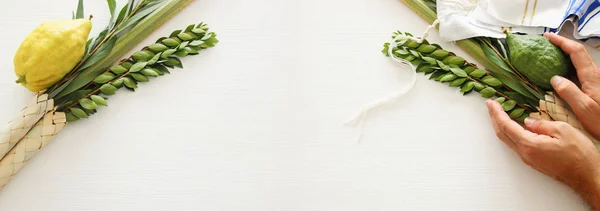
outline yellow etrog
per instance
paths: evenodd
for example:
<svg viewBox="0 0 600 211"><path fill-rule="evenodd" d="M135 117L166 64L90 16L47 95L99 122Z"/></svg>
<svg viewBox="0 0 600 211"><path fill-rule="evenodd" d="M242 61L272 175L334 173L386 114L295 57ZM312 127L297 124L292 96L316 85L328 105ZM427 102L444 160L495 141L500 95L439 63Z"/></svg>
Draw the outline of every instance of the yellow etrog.
<svg viewBox="0 0 600 211"><path fill-rule="evenodd" d="M18 49L14 58L14 72L18 78L17 82L31 91L36 92L41 91L51 86L57 82L73 69L82 58L84 54L86 42L91 29L91 22L86 19L78 19L76 20L62 20L42 23L27 36Z"/></svg>

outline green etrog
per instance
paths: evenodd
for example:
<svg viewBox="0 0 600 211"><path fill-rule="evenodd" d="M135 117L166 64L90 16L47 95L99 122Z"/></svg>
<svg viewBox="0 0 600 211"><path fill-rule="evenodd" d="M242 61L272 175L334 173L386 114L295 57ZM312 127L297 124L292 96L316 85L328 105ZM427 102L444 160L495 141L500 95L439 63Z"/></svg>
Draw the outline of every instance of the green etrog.
<svg viewBox="0 0 600 211"><path fill-rule="evenodd" d="M552 89L550 82L551 78L556 75L566 76L566 74L574 69L568 56L558 47L553 44L546 38L542 36L532 35L515 35L508 33L506 40L509 51L510 61L515 68L537 86L548 90Z"/></svg>

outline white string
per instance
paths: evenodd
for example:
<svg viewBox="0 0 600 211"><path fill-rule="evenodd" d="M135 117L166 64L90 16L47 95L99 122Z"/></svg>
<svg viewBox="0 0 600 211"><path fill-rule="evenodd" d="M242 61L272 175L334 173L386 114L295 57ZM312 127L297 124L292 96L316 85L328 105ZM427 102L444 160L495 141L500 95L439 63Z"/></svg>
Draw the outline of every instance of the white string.
<svg viewBox="0 0 600 211"><path fill-rule="evenodd" d="M358 142L360 143L364 134L364 125L367 117L369 113L375 109L399 99L411 90L414 86L416 82L416 76L417 74L416 69L412 63L408 61L401 58L396 57L393 53L393 49L398 46L409 40L412 40L420 44L424 42L431 32L431 31L435 29L440 22L440 20L453 14L461 13L457 11L440 16L430 25L427 28L421 37L418 38L401 35L397 35L393 40L390 45L388 49L388 54L391 59L396 62L400 64L408 66L411 73L411 79L408 86L403 90L395 94L374 103L364 109L353 118L349 121L345 123L353 125L359 124L359 129ZM469 11L474 9L476 5L473 0L467 2L460 0L445 0L451 3L454 3L460 6ZM395 42L399 39L402 39L401 43Z"/></svg>
<svg viewBox="0 0 600 211"><path fill-rule="evenodd" d="M417 74L416 69L412 63L408 61L401 58L396 57L393 53L393 49L397 46L401 45L408 40L412 40L416 41L420 40L413 37L398 35L391 43L388 49L388 53L390 58L394 61L400 64L408 66L411 73L411 79L408 86L403 90L395 94L374 103L364 109L353 118L345 124L350 124L354 125L359 124L359 131L358 142L361 142L364 132L364 124L369 113L371 111L379 107L387 104L397 100L410 91L416 82L416 76ZM404 38L401 43L397 43L396 40L399 38Z"/></svg>

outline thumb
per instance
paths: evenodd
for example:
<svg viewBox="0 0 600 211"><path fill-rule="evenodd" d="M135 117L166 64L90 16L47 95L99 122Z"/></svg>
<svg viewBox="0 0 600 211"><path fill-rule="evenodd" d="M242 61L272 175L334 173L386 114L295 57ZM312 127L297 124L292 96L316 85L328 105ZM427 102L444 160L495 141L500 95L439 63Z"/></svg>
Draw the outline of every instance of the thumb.
<svg viewBox="0 0 600 211"><path fill-rule="evenodd" d="M537 134L545 135L553 137L558 137L560 134L561 130L560 130L562 122L551 121L540 119L535 119L529 117L525 119L524 124L525 122L525 127L530 131Z"/></svg>
<svg viewBox="0 0 600 211"><path fill-rule="evenodd" d="M554 76L551 80L552 85L557 94L569 104L578 115L585 113L591 103L592 104L596 102L587 95L580 90L574 83L567 79L563 77L559 76Z"/></svg>

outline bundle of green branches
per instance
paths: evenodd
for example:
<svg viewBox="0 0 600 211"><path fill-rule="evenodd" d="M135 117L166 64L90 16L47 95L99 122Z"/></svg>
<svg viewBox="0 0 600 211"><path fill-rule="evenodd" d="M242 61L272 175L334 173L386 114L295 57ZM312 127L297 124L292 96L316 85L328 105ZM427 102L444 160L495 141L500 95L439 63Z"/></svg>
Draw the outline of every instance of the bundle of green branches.
<svg viewBox="0 0 600 211"><path fill-rule="evenodd" d="M387 56L394 56L409 61L417 66L417 72L431 74L430 79L442 82L447 82L450 86L459 87L462 93L467 94L473 91L478 92L485 98L492 98L499 102L507 113L514 119L522 122L527 117L543 118L549 120L566 122L578 129L591 139L600 151L600 143L583 128L574 114L564 102L554 94L551 87L536 85L511 63L508 46L506 40L486 37L479 37L457 41L456 44L477 61L482 66L478 67L474 63L466 62L463 58L445 50L440 45L428 43L426 39L421 43L415 41L410 33L403 33L399 31L393 34L394 43L385 43L383 52ZM436 0L400 0L432 25L437 18L436 7Z"/></svg>
<svg viewBox="0 0 600 211"><path fill-rule="evenodd" d="M197 55L202 50L213 47L218 41L215 33L210 32L206 24L193 24L182 30L177 30L121 60L125 53L129 51L152 32L186 6L191 0L130 0L117 14L115 0L107 0L111 16L110 23L95 37L87 41L83 57L65 76L46 89L36 94L35 98L11 121L0 132L0 187L6 185L13 176L45 146L70 122L86 118L100 110L99 106L107 106L107 97L116 94L117 89L124 88L132 91L138 88L139 83L149 82L151 78L168 74L170 69L183 67L181 58L190 55ZM73 12L73 19L84 19L83 0L79 0L76 12Z"/></svg>

